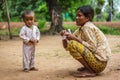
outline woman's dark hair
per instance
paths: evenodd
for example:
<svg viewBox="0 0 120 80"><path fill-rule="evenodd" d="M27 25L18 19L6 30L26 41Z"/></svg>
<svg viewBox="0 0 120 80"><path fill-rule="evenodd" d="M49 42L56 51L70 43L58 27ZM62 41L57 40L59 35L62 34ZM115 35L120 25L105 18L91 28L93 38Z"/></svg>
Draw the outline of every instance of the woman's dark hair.
<svg viewBox="0 0 120 80"><path fill-rule="evenodd" d="M94 16L94 11L92 7L88 5L80 7L76 10L78 10L83 13L85 17L89 18L89 19L91 22Z"/></svg>

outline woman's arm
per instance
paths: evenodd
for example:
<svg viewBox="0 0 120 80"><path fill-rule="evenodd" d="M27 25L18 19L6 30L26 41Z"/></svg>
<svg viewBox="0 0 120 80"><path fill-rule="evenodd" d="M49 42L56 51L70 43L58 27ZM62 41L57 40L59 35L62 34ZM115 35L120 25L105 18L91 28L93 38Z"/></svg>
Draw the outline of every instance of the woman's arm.
<svg viewBox="0 0 120 80"><path fill-rule="evenodd" d="M60 33L62 37L62 40L63 46L66 50L67 49L67 45L69 40L74 40L80 43L82 43L82 40L78 38L74 35L70 33L65 30L62 30L64 31L60 31L62 32Z"/></svg>
<svg viewBox="0 0 120 80"><path fill-rule="evenodd" d="M63 46L66 50L67 47L67 43L68 45L66 35L64 35L68 32L66 30L62 30L60 33L61 37L62 35L62 40Z"/></svg>
<svg viewBox="0 0 120 80"><path fill-rule="evenodd" d="M76 37L75 35L71 34L66 34L67 38L67 40L74 40L80 43L82 43L82 40L81 39Z"/></svg>

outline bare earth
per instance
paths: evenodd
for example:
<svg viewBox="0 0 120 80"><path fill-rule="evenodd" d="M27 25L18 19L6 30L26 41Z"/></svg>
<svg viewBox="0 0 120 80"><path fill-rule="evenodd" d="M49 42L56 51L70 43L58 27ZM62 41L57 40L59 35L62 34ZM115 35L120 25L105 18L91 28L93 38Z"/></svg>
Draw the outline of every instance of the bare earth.
<svg viewBox="0 0 120 80"><path fill-rule="evenodd" d="M86 78L76 78L71 75L72 72L76 71L77 67L78 68L83 66L77 61L71 57L69 53L64 50L62 46L61 38L58 34L58 36L42 36L40 42L37 44L36 49L36 67L40 70L38 71L31 71L28 73L22 71L22 40L19 39L19 38L11 40L0 40L0 80L120 80L120 36L116 36L106 35L110 44L111 50L112 50L111 59L107 67L99 76Z"/></svg>

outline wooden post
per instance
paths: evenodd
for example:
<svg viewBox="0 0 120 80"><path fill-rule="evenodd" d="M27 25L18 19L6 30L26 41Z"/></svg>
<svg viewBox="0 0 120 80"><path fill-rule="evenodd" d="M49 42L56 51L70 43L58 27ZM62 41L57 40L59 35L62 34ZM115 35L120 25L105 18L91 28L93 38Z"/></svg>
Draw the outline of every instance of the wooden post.
<svg viewBox="0 0 120 80"><path fill-rule="evenodd" d="M7 15L8 22L8 26L9 38L12 39L12 36L10 28L10 18L9 13L7 0L5 0L6 11Z"/></svg>

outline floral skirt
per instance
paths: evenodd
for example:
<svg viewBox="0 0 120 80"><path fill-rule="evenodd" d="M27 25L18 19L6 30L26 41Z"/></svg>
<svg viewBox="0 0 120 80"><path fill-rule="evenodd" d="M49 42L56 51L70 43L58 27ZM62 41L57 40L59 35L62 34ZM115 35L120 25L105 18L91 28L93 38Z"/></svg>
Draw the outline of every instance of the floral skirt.
<svg viewBox="0 0 120 80"><path fill-rule="evenodd" d="M99 60L91 53L93 52L91 52L85 47L81 44L76 41L72 40L68 43L67 48L70 52L70 53L73 57L74 58L77 60L81 59L82 57L84 60L88 65L95 73L99 73L103 71L105 68L107 64L107 61L105 62Z"/></svg>

